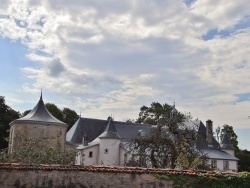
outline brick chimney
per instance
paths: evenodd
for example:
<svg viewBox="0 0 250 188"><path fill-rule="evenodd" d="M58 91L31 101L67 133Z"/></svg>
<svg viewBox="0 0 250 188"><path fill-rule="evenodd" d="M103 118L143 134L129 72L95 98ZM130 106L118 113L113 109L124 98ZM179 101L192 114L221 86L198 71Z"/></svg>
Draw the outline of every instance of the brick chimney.
<svg viewBox="0 0 250 188"><path fill-rule="evenodd" d="M211 121L210 119L206 121L206 141L208 145L209 146L213 146L212 142L213 136L213 121Z"/></svg>

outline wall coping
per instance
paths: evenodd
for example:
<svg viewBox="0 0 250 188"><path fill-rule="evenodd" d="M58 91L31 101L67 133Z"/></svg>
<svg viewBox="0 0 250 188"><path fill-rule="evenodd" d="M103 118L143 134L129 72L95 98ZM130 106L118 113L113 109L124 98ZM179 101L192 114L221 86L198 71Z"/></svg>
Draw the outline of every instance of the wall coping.
<svg viewBox="0 0 250 188"><path fill-rule="evenodd" d="M153 168L131 167L114 166L94 165L89 166L77 165L50 165L46 164L34 165L25 164L13 163L0 163L0 170L34 170L53 171L51 170L60 171L83 171L100 173L104 172L111 173L123 173L144 174L161 174L178 175L197 176L202 175L206 175L216 177L220 177L228 175L236 175L239 173L233 172L227 172L213 171L197 170L191 171L193 170L183 170L173 169Z"/></svg>

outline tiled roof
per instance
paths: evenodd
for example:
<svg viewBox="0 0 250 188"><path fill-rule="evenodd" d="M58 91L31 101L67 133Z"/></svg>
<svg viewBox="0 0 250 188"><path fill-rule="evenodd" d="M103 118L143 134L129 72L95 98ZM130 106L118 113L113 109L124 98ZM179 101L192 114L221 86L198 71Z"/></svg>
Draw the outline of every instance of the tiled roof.
<svg viewBox="0 0 250 188"><path fill-rule="evenodd" d="M38 170L49 171L53 170L64 171L86 171L98 173L104 172L113 173L127 173L148 174L164 174L179 175L198 176L201 174L215 177L219 177L224 176L230 174L236 174L238 173L228 172L221 172L221 173L210 171L198 170L194 171L190 170L180 170L172 169L150 168L132 167L110 166L92 166L70 165L29 165L14 163L9 163L1 164L0 162L0 171L1 169L8 170L32 170L36 171Z"/></svg>
<svg viewBox="0 0 250 188"><path fill-rule="evenodd" d="M46 108L41 95L39 102L37 104L31 112L25 116L19 119L13 121L9 124L11 125L14 123L24 123L41 124L52 125L63 126L67 126L67 124L59 120L52 115Z"/></svg>

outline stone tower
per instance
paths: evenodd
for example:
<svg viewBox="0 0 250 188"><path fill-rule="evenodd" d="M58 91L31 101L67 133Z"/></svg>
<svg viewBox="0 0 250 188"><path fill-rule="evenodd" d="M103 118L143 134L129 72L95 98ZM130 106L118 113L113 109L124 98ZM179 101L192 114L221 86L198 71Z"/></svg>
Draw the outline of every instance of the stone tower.
<svg viewBox="0 0 250 188"><path fill-rule="evenodd" d="M25 137L28 139L37 139L42 141L46 141L48 147L55 147L59 142L63 150L64 147L67 128L67 124L56 119L46 108L42 98L42 92L40 98L37 104L31 112L25 116L19 119L14 120L10 124L9 149L9 153L16 152L22 143L20 137Z"/></svg>

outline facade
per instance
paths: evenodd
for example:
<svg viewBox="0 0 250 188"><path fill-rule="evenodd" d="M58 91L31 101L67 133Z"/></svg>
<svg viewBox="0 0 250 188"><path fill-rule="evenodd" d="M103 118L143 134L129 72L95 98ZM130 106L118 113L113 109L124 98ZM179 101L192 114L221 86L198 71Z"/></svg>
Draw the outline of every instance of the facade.
<svg viewBox="0 0 250 188"><path fill-rule="evenodd" d="M154 126L113 121L113 119L109 117L107 121L87 118L80 118L72 128L68 132L66 136L66 141L75 146L78 152L76 159L76 165L118 165L122 166L126 164L131 157L127 147L126 146L130 140L145 133L149 133L151 129L157 126ZM220 145L213 136L213 123L210 119L206 121L206 126L199 120L196 121L184 122L185 126L191 128L196 127L199 135L199 142L197 147L201 147L203 152L208 158L207 162L212 168L223 171L238 171L238 159L234 155L234 150L229 140L225 134ZM171 113L171 117L175 117L175 115Z"/></svg>
<svg viewBox="0 0 250 188"><path fill-rule="evenodd" d="M65 139L67 128L67 124L64 123L55 118L54 116L49 113L45 106L42 97L42 93L40 99L37 104L31 112L25 116L19 119L15 120L10 123L10 132L9 147L8 149L11 154L13 151L17 152L19 147L22 143L21 142L21 137L25 137L29 138L36 139L43 141L43 139L47 143L52 147L56 146L56 144L60 143L61 147L64 148L65 143Z"/></svg>
<svg viewBox="0 0 250 188"><path fill-rule="evenodd" d="M47 146L55 147L59 142L63 149L66 143L77 150L76 163L78 165L108 165L121 166L126 165L133 155L129 151L129 147L127 147L132 139L148 133L157 126L115 121L110 117L106 120L93 119L80 117L66 134L67 125L57 119L49 113L44 104L41 93L40 99L34 109L27 115L10 123L9 153L16 152L22 143L19 138L23 136L34 139L43 140L50 145ZM199 120L194 121L184 122L185 127L190 128L196 128L199 135L199 141L197 147L200 147L208 159L207 162L212 168L224 171L238 171L238 160L234 155L234 150L226 134L224 136L220 144L216 140L213 136L213 123L210 119L206 121L206 126ZM178 112L174 107L170 114L170 118L176 118Z"/></svg>

